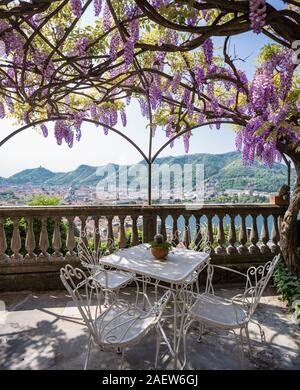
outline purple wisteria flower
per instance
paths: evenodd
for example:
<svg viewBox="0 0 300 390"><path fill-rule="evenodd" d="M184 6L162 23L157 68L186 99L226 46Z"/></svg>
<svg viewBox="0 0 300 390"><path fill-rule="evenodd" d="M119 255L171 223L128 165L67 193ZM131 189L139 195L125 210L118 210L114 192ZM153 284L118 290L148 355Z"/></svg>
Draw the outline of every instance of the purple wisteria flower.
<svg viewBox="0 0 300 390"><path fill-rule="evenodd" d="M102 0L94 0L94 14L96 17L100 15L102 7Z"/></svg>
<svg viewBox="0 0 300 390"><path fill-rule="evenodd" d="M117 58L118 49L120 45L121 41L121 37L120 37L119 33L117 33L113 35L110 42L109 53L110 56L113 61ZM117 68L116 70L118 70Z"/></svg>
<svg viewBox="0 0 300 390"><path fill-rule="evenodd" d="M61 120L57 120L55 123L54 128L54 134L58 145L61 145L63 140L67 143L70 148L72 148L74 141L74 134L70 127L65 121Z"/></svg>
<svg viewBox="0 0 300 390"><path fill-rule="evenodd" d="M5 116L5 110L4 105L1 101L0 104L0 117L2 120Z"/></svg>
<svg viewBox="0 0 300 390"><path fill-rule="evenodd" d="M45 138L48 137L48 129L46 125L45 124L41 124L40 128L42 132L42 133Z"/></svg>
<svg viewBox="0 0 300 390"><path fill-rule="evenodd" d="M189 152L190 144L190 134L191 136L190 132L188 132L183 135L183 140L185 153L188 153Z"/></svg>
<svg viewBox="0 0 300 390"><path fill-rule="evenodd" d="M123 110L121 110L121 114L120 114L123 127L126 127L127 123L127 121L126 112Z"/></svg>
<svg viewBox="0 0 300 390"><path fill-rule="evenodd" d="M111 20L110 22L111 14L107 2L105 2L105 4L103 12L103 28L105 32L109 30L110 30L111 26Z"/></svg>
<svg viewBox="0 0 300 390"><path fill-rule="evenodd" d="M261 33L264 26L265 26L266 20L266 8L267 10L266 4L266 0L249 0L249 7L250 11L249 18L250 16L251 27L256 34L257 34Z"/></svg>
<svg viewBox="0 0 300 390"><path fill-rule="evenodd" d="M212 64L213 54L213 43L211 38L209 38L202 44L202 48L204 53L204 57L205 61L208 66Z"/></svg>
<svg viewBox="0 0 300 390"><path fill-rule="evenodd" d="M80 0L70 0L70 2L71 10L73 14L76 18L80 18L82 14L82 1Z"/></svg>

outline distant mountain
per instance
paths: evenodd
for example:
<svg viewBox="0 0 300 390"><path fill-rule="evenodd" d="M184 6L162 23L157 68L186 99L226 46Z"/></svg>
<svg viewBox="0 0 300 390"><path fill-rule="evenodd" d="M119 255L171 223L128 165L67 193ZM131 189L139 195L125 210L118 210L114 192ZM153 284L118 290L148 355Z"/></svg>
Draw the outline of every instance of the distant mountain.
<svg viewBox="0 0 300 390"><path fill-rule="evenodd" d="M42 167L38 167L40 168L28 169L24 170L8 178L6 181L9 184L19 185L23 185L27 183L29 184L38 185L42 184L47 181L54 177L56 174Z"/></svg>
<svg viewBox="0 0 300 390"><path fill-rule="evenodd" d="M271 170L257 161L251 166L244 166L239 152L231 152L223 154L197 154L163 157L155 160L155 164L178 164L182 166L185 164L204 164L205 175L205 179L215 183L215 187L219 191L226 189L243 189L250 188L262 191L272 192L277 190L281 185L286 183L287 177L287 170L286 166L280 163L275 163ZM99 181L99 175L97 175L97 167L86 165L81 165L73 171L64 173L60 172L56 173L41 167L34 169L28 169L20 172L6 179L0 178L0 184L17 185L31 184L34 185L70 185L74 183L81 185L95 186ZM292 178L294 181L295 175L294 170L292 173ZM118 169L118 165L110 164L111 165ZM102 166L103 170L108 166ZM145 178L145 184L147 179Z"/></svg>

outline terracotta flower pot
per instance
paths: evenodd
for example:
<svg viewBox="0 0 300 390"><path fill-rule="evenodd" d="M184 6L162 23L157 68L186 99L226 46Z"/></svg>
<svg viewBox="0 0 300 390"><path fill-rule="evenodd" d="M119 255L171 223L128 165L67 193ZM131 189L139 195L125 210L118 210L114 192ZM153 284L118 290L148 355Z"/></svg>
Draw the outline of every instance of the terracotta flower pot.
<svg viewBox="0 0 300 390"><path fill-rule="evenodd" d="M284 200L281 196L275 195L270 195L269 198L269 202L270 204L281 205L288 205L289 203L289 201L285 199Z"/></svg>
<svg viewBox="0 0 300 390"><path fill-rule="evenodd" d="M168 249L156 247L157 248L151 248L151 252L154 257L159 260L166 260L166 256L167 256L169 251Z"/></svg>

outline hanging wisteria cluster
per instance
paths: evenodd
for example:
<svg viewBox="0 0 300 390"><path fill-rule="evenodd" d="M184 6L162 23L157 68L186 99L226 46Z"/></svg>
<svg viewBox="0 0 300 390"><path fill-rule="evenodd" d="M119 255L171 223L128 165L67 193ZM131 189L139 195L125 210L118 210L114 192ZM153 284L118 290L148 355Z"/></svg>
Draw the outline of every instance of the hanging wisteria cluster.
<svg viewBox="0 0 300 390"><path fill-rule="evenodd" d="M266 4L266 0L250 0L249 2L250 12L249 17L250 15L251 26L254 32L258 34L262 32L263 27L265 26L267 13L266 12L267 7Z"/></svg>
<svg viewBox="0 0 300 390"><path fill-rule="evenodd" d="M1 89L0 106L0 118L10 115L16 117L22 124L31 123L41 119L62 118L55 119L54 134L59 145L65 142L72 148L75 139L80 141L82 123L88 119L101 126L106 134L117 126L127 127L126 106L132 101L138 101L141 113L150 123L150 137L154 136L157 127L161 127L165 132L169 146L173 146L176 138L180 136L187 153L194 129L205 124L219 128L223 122L239 125L241 129L237 134L237 147L243 151L244 162L253 162L254 156L260 157L266 164L271 165L278 155L277 148L278 135L288 143L298 140L296 132L287 123L293 115L293 124L297 125L299 119L294 111L299 107L299 100L291 101L290 92L295 69L289 47L299 19L293 16L294 10L290 8L288 19L283 13L268 19L268 6L265 0L251 0L242 4L230 3L226 12L226 1L221 10L213 1L208 0L199 7L200 3L182 4L168 0L137 0L130 2L123 0L69 0L61 10L62 1L58 0L48 6L47 11L17 19L0 20ZM248 80L245 73L238 69L227 54L222 63L214 57L214 28L219 30L217 35L227 37L244 31L247 25L256 33L263 33L268 22L268 36L272 37L274 25L274 36L278 42L278 25L285 24L282 41L287 48L276 52L265 64L258 69L252 81ZM80 27L79 22L90 6L96 23L88 28ZM48 128L41 124L40 129L44 137L48 136ZM53 16L47 19L51 11Z"/></svg>
<svg viewBox="0 0 300 390"><path fill-rule="evenodd" d="M284 50L274 55L262 66L257 70L255 74L249 90L249 102L247 108L247 113L250 118L245 127L238 132L236 142L238 149L243 151L243 158L245 162L253 163L254 156L261 158L267 166L271 166L276 159L281 159L281 156L277 149L277 143L282 139L286 142L297 142L300 138L300 133L293 124L286 121L290 118L292 109L296 102L290 101L289 96L291 90L294 71L294 65L292 59L292 54L290 50Z"/></svg>

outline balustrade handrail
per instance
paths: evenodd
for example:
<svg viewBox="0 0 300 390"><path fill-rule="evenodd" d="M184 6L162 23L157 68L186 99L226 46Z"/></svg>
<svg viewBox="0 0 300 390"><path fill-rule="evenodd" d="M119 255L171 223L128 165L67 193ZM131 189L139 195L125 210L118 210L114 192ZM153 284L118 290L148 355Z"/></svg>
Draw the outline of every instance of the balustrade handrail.
<svg viewBox="0 0 300 390"><path fill-rule="evenodd" d="M283 213L287 207L278 205L258 203L258 204L251 203L247 204L208 204L200 205L192 204L178 205L113 205L70 205L48 206L0 206L0 217L7 218L12 217L41 216L45 217L60 216L66 216L80 215L84 216L97 215L111 215L115 216L122 215L140 214L139 215L162 212L165 215L179 214L181 215L188 214L207 214L214 215L212 213L228 215L233 214L237 215L240 213L244 215L254 213L256 214L265 212L270 215L273 214L279 215Z"/></svg>

